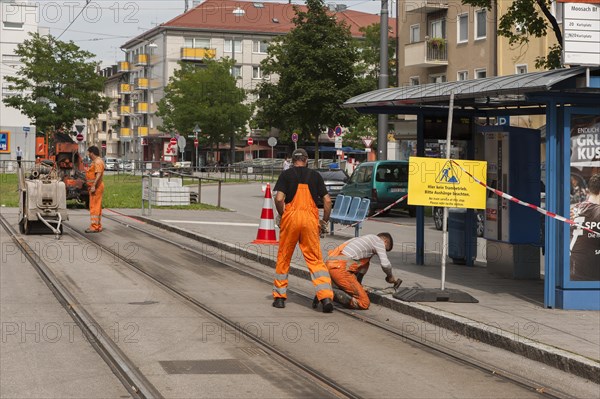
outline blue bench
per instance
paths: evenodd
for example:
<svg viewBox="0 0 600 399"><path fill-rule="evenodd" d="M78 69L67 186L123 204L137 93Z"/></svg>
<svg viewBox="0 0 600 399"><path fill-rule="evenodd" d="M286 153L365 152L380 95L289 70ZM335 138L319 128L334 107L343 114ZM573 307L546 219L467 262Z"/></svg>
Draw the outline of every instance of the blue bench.
<svg viewBox="0 0 600 399"><path fill-rule="evenodd" d="M337 195L330 217L330 234L334 236L334 223L345 225L354 225L355 229L355 237L358 237L362 222L368 215L370 207L370 199L365 198Z"/></svg>

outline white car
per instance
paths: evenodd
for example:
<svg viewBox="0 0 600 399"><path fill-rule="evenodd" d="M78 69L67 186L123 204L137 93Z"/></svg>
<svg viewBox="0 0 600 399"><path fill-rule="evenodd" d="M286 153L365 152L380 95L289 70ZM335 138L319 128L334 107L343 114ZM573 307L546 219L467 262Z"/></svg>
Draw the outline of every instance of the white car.
<svg viewBox="0 0 600 399"><path fill-rule="evenodd" d="M119 170L119 159L115 158L105 158L104 160L105 166L105 170L110 171L115 171Z"/></svg>

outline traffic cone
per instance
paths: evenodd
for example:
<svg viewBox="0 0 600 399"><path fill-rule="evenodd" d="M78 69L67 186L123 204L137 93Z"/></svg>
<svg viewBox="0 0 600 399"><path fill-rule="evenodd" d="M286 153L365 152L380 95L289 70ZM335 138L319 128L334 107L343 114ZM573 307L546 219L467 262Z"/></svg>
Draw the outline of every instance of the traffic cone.
<svg viewBox="0 0 600 399"><path fill-rule="evenodd" d="M274 220L274 216L270 186L268 183L266 186L264 202L262 210L260 223L256 239L251 243L258 244L278 244L276 236Z"/></svg>

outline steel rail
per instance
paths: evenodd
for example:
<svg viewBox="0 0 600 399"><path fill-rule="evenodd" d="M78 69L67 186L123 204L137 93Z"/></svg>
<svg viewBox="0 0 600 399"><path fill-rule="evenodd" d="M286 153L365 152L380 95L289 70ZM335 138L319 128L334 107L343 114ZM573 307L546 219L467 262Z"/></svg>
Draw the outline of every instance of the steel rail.
<svg viewBox="0 0 600 399"><path fill-rule="evenodd" d="M386 324L371 317L359 313L350 309L336 307L336 311L365 323L382 329L393 335L397 336L404 340L408 340L421 346L449 357L460 363L476 368L481 371L504 379L517 385L535 392L548 398L571 398L570 394L542 385L538 382L516 374L507 369L503 369L461 353L450 348L431 342L423 342L398 328ZM111 216L102 216L122 225L133 229L164 242L209 259L216 263L233 269L261 281L271 284L273 280L260 276L259 272L253 273L246 268L238 267L231 262L227 262L210 253L202 251L164 237L158 234L135 225L130 224ZM312 302L312 297L288 287L288 292L291 292Z"/></svg>
<svg viewBox="0 0 600 399"><path fill-rule="evenodd" d="M76 235L106 251L117 258L125 264L146 277L160 287L169 292L185 300L244 336L264 349L264 350L273 354L286 363L298 369L303 372L312 380L316 381L321 388L340 398L357 399L362 397L340 385L315 369L295 359L260 337L253 334L245 329L241 326L224 315L208 307L189 295L180 291L156 277L113 249L96 242L73 227L65 225L65 227ZM112 220L144 233L168 243L195 253L200 253L169 240L163 239L156 235L114 219L112 217L103 215L103 218Z"/></svg>
<svg viewBox="0 0 600 399"><path fill-rule="evenodd" d="M51 270L27 243L17 235L15 230L6 219L4 215L0 214L0 224L40 276L62 306L86 336L88 341L117 377L132 396L136 398L159 398L163 397L158 391L139 371L133 363L108 336L102 328L77 300L73 294L62 284Z"/></svg>

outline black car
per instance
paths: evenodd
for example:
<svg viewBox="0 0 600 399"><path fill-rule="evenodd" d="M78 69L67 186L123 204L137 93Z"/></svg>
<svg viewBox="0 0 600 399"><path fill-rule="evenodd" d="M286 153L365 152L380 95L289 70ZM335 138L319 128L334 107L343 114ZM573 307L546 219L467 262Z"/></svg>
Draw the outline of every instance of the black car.
<svg viewBox="0 0 600 399"><path fill-rule="evenodd" d="M434 207L432 213L433 218L436 230L443 230L443 209L445 208L439 207ZM477 209L475 212L477 220L477 237L483 237L485 228L484 221L484 211Z"/></svg>
<svg viewBox="0 0 600 399"><path fill-rule="evenodd" d="M325 185L330 196L332 201L333 202L349 178L348 174L344 170L338 169L317 169L317 171L323 178ZM319 201L318 206L323 206L322 201Z"/></svg>

